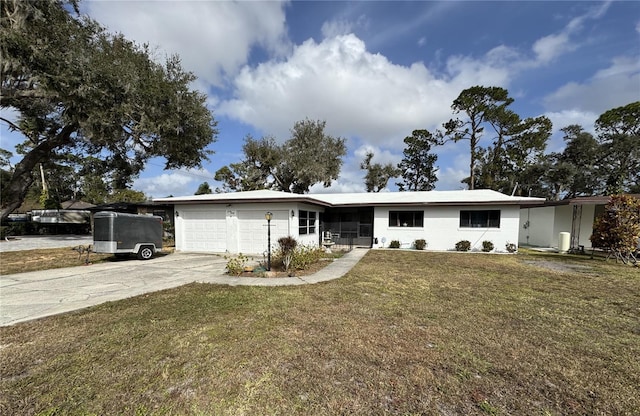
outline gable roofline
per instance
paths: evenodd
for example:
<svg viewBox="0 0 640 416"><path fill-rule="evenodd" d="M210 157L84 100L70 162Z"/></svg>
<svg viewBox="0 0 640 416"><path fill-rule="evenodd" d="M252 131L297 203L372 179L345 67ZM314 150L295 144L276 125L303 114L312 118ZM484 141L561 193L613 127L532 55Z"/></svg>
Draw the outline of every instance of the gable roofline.
<svg viewBox="0 0 640 416"><path fill-rule="evenodd" d="M429 206L455 206L464 205L475 206L498 205L539 205L544 203L544 198L509 196L493 190L434 191L395 192L363 193L294 194L285 192L268 190L260 190L229 193L209 194L154 199L154 203L161 204L219 204L252 203L295 202L312 204L327 207L387 206L391 207L400 206L410 207Z"/></svg>

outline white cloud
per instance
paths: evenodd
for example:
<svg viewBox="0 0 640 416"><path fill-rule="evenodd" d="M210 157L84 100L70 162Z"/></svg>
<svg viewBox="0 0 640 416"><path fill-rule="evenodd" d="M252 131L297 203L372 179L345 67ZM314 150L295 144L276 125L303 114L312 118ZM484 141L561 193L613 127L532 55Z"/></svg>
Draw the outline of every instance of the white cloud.
<svg viewBox="0 0 640 416"><path fill-rule="evenodd" d="M552 122L554 131L547 144L546 152L560 152L567 146L563 138L565 134L560 131L560 129L573 125L579 125L588 133L595 134L594 120L595 121L599 115L594 113L576 110L566 110L558 112L550 112L545 114Z"/></svg>
<svg viewBox="0 0 640 416"><path fill-rule="evenodd" d="M461 182L464 178L469 176L468 171L463 170L450 167L448 167L439 170L435 173L438 179L435 190L458 190L467 189L467 185Z"/></svg>
<svg viewBox="0 0 640 416"><path fill-rule="evenodd" d="M169 173L163 173L157 176L136 179L133 184L133 188L143 192L148 196L155 198L166 197L170 195L177 196L189 195L194 193L198 185L204 182L208 182L212 189L216 186L212 179L213 175L205 170L201 169L191 169L189 170L170 171Z"/></svg>
<svg viewBox="0 0 640 416"><path fill-rule="evenodd" d="M392 152L388 150L384 150L376 146L366 144L361 146L354 151L354 154L359 161L363 161L369 152L373 153L372 163L379 163L384 165L389 163L395 166L400 162L402 158L401 154Z"/></svg>
<svg viewBox="0 0 640 416"><path fill-rule="evenodd" d="M260 45L272 53L283 54L288 48L286 33L284 3L278 1L258 2L204 1L178 1L164 2L142 1L91 1L82 4L88 14L107 27L110 31L123 33L126 37L140 43L148 42L152 48L159 47L161 52L159 58L176 53L180 55L185 69L192 71L200 78L211 84L220 85L225 75L233 74L246 62L252 46Z"/></svg>
<svg viewBox="0 0 640 416"><path fill-rule="evenodd" d="M436 183L436 190L456 190L467 189L467 185L461 182L464 178L469 176L469 154L470 150L466 143L454 143L450 142L441 149L440 149L438 162L435 164L440 167L436 173L438 180ZM441 161L440 156L444 156L448 153L454 153L454 156L449 155L447 164L443 167L439 162Z"/></svg>
<svg viewBox="0 0 640 416"><path fill-rule="evenodd" d="M612 108L619 107L638 100L640 95L640 61L635 57L619 57L614 59L610 67L600 71L584 83L572 82L563 86L547 96L544 101L546 108L550 111L560 111L564 109L571 109L594 113L598 115Z"/></svg>
<svg viewBox="0 0 640 416"><path fill-rule="evenodd" d="M354 21L341 18L334 19L324 22L321 28L321 31L324 38L331 38L352 33L357 29L368 28L369 22L365 15L361 15Z"/></svg>
<svg viewBox="0 0 640 416"><path fill-rule="evenodd" d="M549 64L560 56L573 51L579 48L584 40L583 38L578 38L586 20L595 20L601 18L607 11L611 2L607 1L596 6L592 7L583 14L571 19L563 29L557 33L551 34L543 37L534 42L532 49L535 55L535 60L525 63L526 66L536 67Z"/></svg>
<svg viewBox="0 0 640 416"><path fill-rule="evenodd" d="M575 50L576 46L571 43L568 34L564 33L556 34L549 35L540 39L535 42L532 48L536 56L536 60L538 64L546 64L550 62L555 58L571 50Z"/></svg>
<svg viewBox="0 0 640 416"><path fill-rule="evenodd" d="M407 66L393 64L384 56L368 52L363 41L354 35L350 34L327 39L317 44L312 38L297 46L287 60L265 62L254 68L245 66L234 81L235 98L220 103L217 112L255 126L265 134L274 134L279 140L286 140L294 122L305 118L326 120L329 133L342 136L357 137L374 146L402 148L402 139L416 128L434 129L451 116L450 104L462 90L476 84L503 85L508 81L508 71L464 57L453 57L449 63L449 74L438 78L420 62Z"/></svg>

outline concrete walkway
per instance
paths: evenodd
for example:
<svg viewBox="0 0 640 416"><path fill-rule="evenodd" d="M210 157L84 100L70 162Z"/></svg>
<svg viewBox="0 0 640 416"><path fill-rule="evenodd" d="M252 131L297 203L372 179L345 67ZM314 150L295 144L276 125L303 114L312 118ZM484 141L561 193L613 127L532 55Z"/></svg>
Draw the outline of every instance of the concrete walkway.
<svg viewBox="0 0 640 416"><path fill-rule="evenodd" d="M195 282L229 285L278 286L312 284L340 278L350 270L368 251L367 249L354 249L341 258L337 259L315 274L300 277L266 278L232 277L224 274L227 260L218 255L177 253L145 261L131 260L117 261L92 265L0 276L0 326L6 326L21 322L80 309L110 301L114 301L147 293L176 287Z"/></svg>

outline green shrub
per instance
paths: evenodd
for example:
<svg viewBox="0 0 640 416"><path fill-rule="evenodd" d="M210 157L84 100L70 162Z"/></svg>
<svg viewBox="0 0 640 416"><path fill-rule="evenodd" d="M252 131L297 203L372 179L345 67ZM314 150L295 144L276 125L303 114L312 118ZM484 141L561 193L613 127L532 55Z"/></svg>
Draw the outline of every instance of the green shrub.
<svg viewBox="0 0 640 416"><path fill-rule="evenodd" d="M324 252L322 248L314 246L298 246L293 252L290 267L296 270L304 270L308 269L310 265L317 263L323 256Z"/></svg>
<svg viewBox="0 0 640 416"><path fill-rule="evenodd" d="M515 253L517 250L517 246L516 244L507 242L506 245L506 250L510 253Z"/></svg>
<svg viewBox="0 0 640 416"><path fill-rule="evenodd" d="M415 249L419 250L423 250L426 248L427 244L426 240L424 239L418 239L414 241L414 245Z"/></svg>
<svg viewBox="0 0 640 416"><path fill-rule="evenodd" d="M249 258L241 253L236 256L229 258L226 267L227 273L233 275L238 276L242 274L247 263Z"/></svg>
<svg viewBox="0 0 640 416"><path fill-rule="evenodd" d="M466 240L461 240L455 244L455 250L461 252L465 252L470 250L471 246L471 245L470 241Z"/></svg>
<svg viewBox="0 0 640 416"><path fill-rule="evenodd" d="M389 248L400 248L401 243L400 242L399 240L392 240L389 245Z"/></svg>
<svg viewBox="0 0 640 416"><path fill-rule="evenodd" d="M486 240L482 242L482 251L485 252L491 252L494 248L494 244L490 241Z"/></svg>

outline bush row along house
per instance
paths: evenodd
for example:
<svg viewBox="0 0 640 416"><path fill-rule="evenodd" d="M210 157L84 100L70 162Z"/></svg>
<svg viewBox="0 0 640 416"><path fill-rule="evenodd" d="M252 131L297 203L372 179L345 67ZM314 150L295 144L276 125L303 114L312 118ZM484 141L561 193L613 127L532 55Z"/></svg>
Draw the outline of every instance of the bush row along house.
<svg viewBox="0 0 640 416"><path fill-rule="evenodd" d="M489 190L359 193L321 194L295 194L266 190L242 192L154 199L154 203L173 206L176 251L192 252L260 254L267 250L267 238L270 233L272 246L279 237L291 236L304 245L320 245L328 239L335 243L376 248L388 247L391 241L399 241L402 248L411 248L415 240L422 239L427 240L427 250L453 250L457 241L470 240L472 250L482 250L482 241L492 241L496 251L506 251L507 243L518 244L521 207L544 204L543 198L511 196ZM271 213L271 221L266 220L266 213Z"/></svg>

